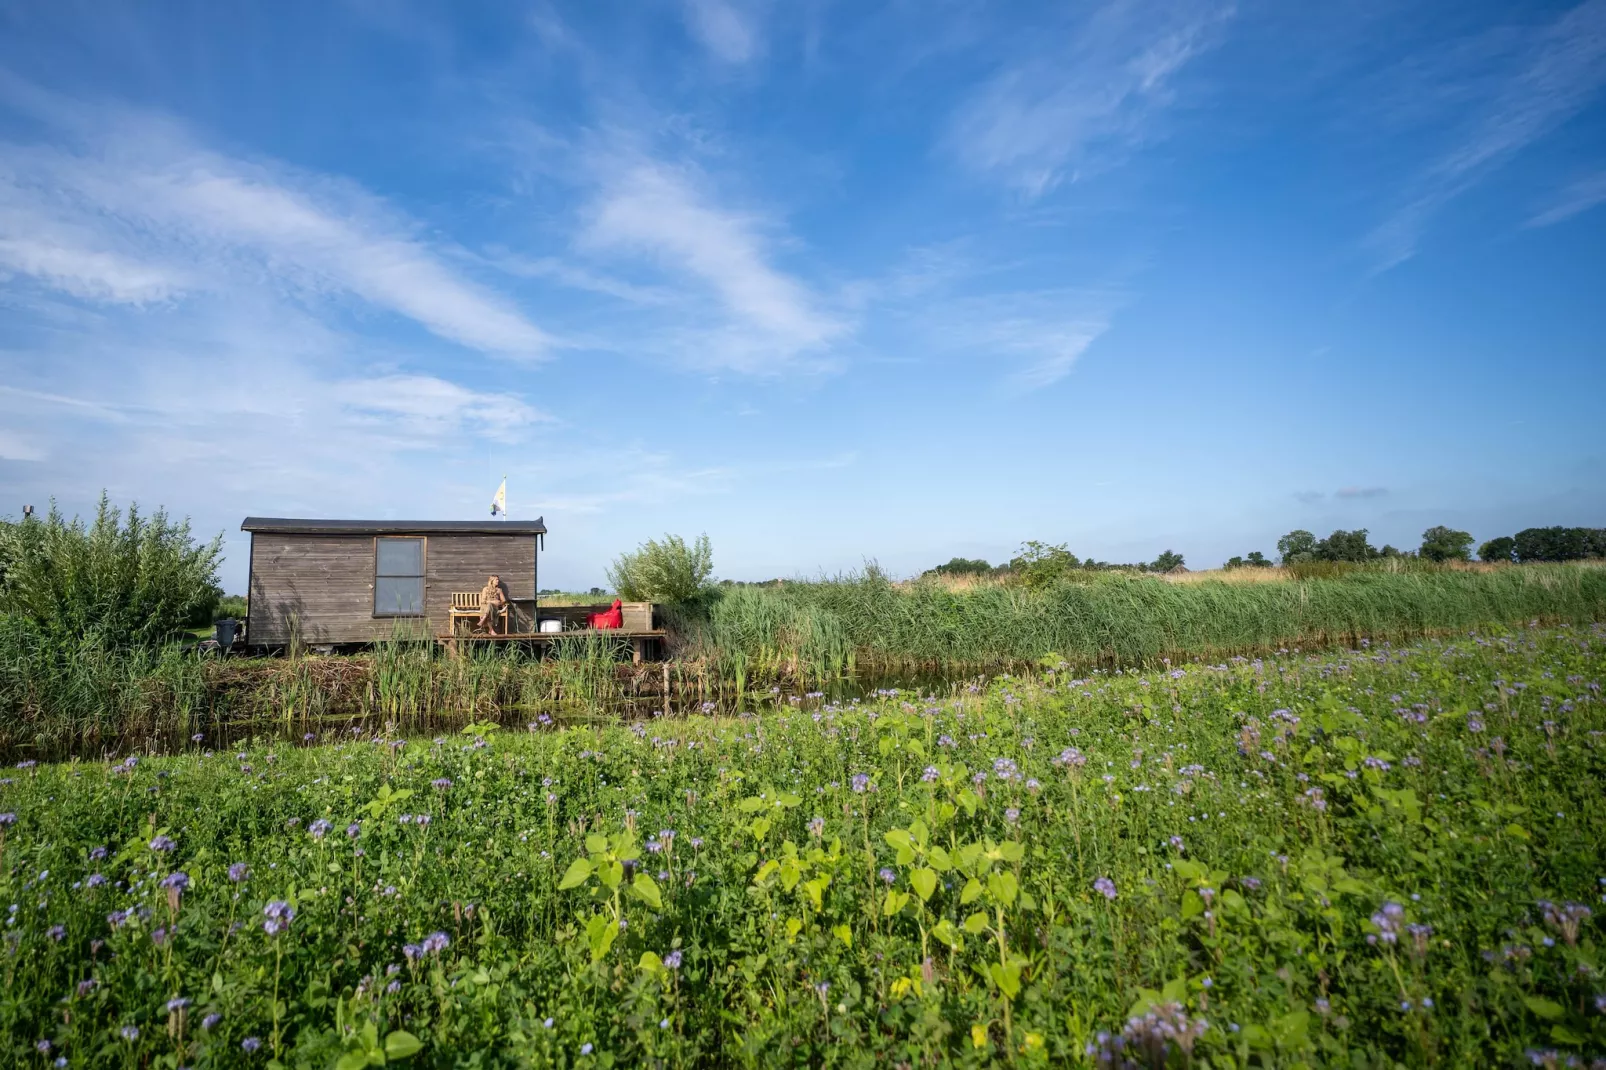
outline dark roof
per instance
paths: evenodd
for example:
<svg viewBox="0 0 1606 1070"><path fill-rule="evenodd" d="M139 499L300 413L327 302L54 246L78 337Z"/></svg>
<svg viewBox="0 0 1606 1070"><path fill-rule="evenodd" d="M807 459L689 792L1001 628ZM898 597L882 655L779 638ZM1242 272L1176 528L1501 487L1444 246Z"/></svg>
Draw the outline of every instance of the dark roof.
<svg viewBox="0 0 1606 1070"><path fill-rule="evenodd" d="M247 517L241 525L241 531L289 534L348 534L361 535L416 534L470 534L528 536L547 533L543 517L534 520L438 521L306 519Z"/></svg>

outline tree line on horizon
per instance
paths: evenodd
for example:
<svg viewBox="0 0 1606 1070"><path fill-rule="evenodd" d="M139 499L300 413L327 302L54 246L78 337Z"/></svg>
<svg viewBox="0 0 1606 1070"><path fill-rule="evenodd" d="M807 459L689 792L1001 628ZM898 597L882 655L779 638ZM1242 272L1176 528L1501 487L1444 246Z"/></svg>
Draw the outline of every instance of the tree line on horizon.
<svg viewBox="0 0 1606 1070"><path fill-rule="evenodd" d="M1420 547L1404 551L1386 543L1380 548L1370 544L1368 529L1336 530L1320 540L1312 532L1297 528L1277 540L1278 560L1274 561L1258 550L1226 560L1224 569L1264 568L1320 562L1339 563L1364 563L1395 558L1424 560L1437 563L1473 560L1473 535L1440 524L1424 530ZM1151 562L1123 564L1078 558L1065 544L1049 544L1034 540L1026 542L1009 561L995 566L985 559L956 557L921 574L927 576L989 576L1017 578L1028 586L1038 586L1057 576L1072 572L1124 571L1160 573L1184 567L1185 556L1168 549ZM1477 558L1484 562L1513 563L1558 562L1606 557L1606 528L1552 526L1532 528L1486 541L1477 548Z"/></svg>

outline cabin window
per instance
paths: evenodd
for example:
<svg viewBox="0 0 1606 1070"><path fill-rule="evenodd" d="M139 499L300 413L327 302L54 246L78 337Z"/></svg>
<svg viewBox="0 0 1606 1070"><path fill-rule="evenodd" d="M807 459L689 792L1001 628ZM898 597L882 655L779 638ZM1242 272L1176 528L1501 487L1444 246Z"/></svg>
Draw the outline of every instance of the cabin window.
<svg viewBox="0 0 1606 1070"><path fill-rule="evenodd" d="M374 592L374 616L379 617L415 617L424 615L424 562L425 540L421 538L405 538L385 537L376 539L376 558Z"/></svg>

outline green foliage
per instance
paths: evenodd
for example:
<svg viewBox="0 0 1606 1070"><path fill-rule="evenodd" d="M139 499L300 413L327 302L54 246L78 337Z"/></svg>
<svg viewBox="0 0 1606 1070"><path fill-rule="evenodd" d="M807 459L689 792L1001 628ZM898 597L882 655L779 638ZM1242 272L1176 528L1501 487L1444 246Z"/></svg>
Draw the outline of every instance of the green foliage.
<svg viewBox="0 0 1606 1070"><path fill-rule="evenodd" d="M1043 588L1069 576L1072 571L1080 567L1081 561L1062 544L1048 544L1035 540L1024 542L1009 563L1010 574L1023 586L1029 589Z"/></svg>
<svg viewBox="0 0 1606 1070"><path fill-rule="evenodd" d="M212 614L212 620L232 619L243 620L247 617L248 603L246 597L238 595L224 595L219 598L216 607Z"/></svg>
<svg viewBox="0 0 1606 1070"><path fill-rule="evenodd" d="M1424 532L1419 553L1421 557L1437 562L1456 560L1464 561L1470 560L1473 538L1470 533L1455 530L1440 525L1431 527Z"/></svg>
<svg viewBox="0 0 1606 1070"><path fill-rule="evenodd" d="M1227 561L1223 567L1228 570L1247 567L1262 568L1268 568L1273 566L1273 562L1266 558L1261 551L1252 551L1244 557L1234 556Z"/></svg>
<svg viewBox="0 0 1606 1070"><path fill-rule="evenodd" d="M1290 532L1278 540L1277 548L1284 565L1316 559L1317 541L1313 533L1299 529Z"/></svg>
<svg viewBox="0 0 1606 1070"><path fill-rule="evenodd" d="M1554 562L1606 557L1606 529L1595 529L1576 527L1550 527L1546 528L1531 528L1518 532L1514 538L1514 550L1517 560L1523 562Z"/></svg>
<svg viewBox="0 0 1606 1070"><path fill-rule="evenodd" d="M926 571L924 575L946 576L989 575L996 571L992 565L983 559L969 559L955 556L947 562Z"/></svg>
<svg viewBox="0 0 1606 1070"><path fill-rule="evenodd" d="M1318 560L1341 562L1364 562L1376 559L1382 555L1368 542L1368 532L1365 528L1352 531L1337 530L1317 544L1315 555Z"/></svg>
<svg viewBox="0 0 1606 1070"><path fill-rule="evenodd" d="M1149 571L1160 573L1168 572L1184 566L1185 560L1183 555L1168 549L1160 554L1156 560L1147 566Z"/></svg>
<svg viewBox="0 0 1606 1070"><path fill-rule="evenodd" d="M1516 551L1516 540L1509 536L1502 536L1489 540L1481 545L1478 550L1479 560L1486 562L1512 563L1515 559Z"/></svg>
<svg viewBox="0 0 1606 1070"><path fill-rule="evenodd" d="M1287 565L1318 561L1360 563L1378 559L1382 554L1369 543L1367 529L1359 529L1352 531L1336 530L1324 539L1318 540L1309 531L1295 530L1279 539L1278 546L1283 564Z"/></svg>
<svg viewBox="0 0 1606 1070"><path fill-rule="evenodd" d="M635 551L622 554L608 570L609 581L622 599L629 601L649 601L672 605L693 602L704 596L711 587L712 555L708 537L704 533L689 547L680 536L665 535L663 541L649 540Z"/></svg>
<svg viewBox="0 0 1606 1070"><path fill-rule="evenodd" d="M64 1055L89 1066L537 1066L1099 1066L1138 1056L1145 1066L1511 1066L1555 1050L1555 1066L1606 1050L1606 1020L1595 1007L1605 924L1598 906L1606 800L1601 791L1606 637L1598 627L1487 632L1407 647L1175 665L1157 673L1017 676L912 702L902 694L845 705L789 695L772 714L532 731L314 746L247 744L136 761L91 760L16 769L0 788L0 898L21 905L7 927L0 1063L26 1067ZM1119 580L1056 591L1171 587L1156 581ZM1504 569L1541 588L1564 570Z"/></svg>
<svg viewBox="0 0 1606 1070"><path fill-rule="evenodd" d="M65 519L53 504L47 518L30 517L3 529L5 578L0 594L0 612L24 619L36 630L58 642L75 643L89 639L104 647L151 647L166 641L197 620L207 622L218 601L217 571L221 556L221 534L205 546L195 543L188 522L173 523L161 509L147 519L132 505L125 516L102 495L93 523Z"/></svg>

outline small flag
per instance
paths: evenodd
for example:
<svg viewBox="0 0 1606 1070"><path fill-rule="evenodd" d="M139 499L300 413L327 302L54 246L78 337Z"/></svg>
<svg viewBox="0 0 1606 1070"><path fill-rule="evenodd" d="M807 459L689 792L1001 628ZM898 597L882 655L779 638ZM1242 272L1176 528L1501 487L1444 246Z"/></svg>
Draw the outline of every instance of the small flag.
<svg viewBox="0 0 1606 1070"><path fill-rule="evenodd" d="M507 513L506 502L506 476L494 496L491 507L491 515L494 517L499 515L505 518Z"/></svg>

